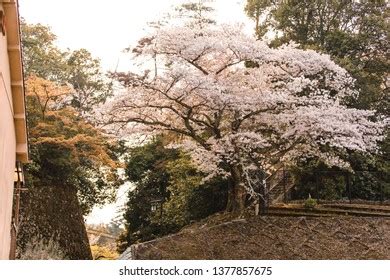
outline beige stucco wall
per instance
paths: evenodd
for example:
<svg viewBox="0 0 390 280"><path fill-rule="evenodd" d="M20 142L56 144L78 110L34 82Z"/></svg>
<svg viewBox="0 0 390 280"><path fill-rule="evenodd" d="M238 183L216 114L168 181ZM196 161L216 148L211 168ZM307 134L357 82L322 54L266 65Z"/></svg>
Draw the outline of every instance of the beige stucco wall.
<svg viewBox="0 0 390 280"><path fill-rule="evenodd" d="M13 186L13 178L16 156L16 142L14 120L14 116L13 112L10 71L7 47L7 42L6 37L0 34L0 259L8 259L10 246L10 232L12 212ZM3 5L0 2L0 9L3 9Z"/></svg>

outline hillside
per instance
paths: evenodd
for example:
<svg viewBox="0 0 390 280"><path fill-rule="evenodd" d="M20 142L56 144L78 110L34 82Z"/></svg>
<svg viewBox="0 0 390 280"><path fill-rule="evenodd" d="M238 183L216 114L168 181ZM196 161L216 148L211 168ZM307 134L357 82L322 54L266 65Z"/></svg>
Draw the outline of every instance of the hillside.
<svg viewBox="0 0 390 280"><path fill-rule="evenodd" d="M184 229L178 234L131 246L121 257L121 259L390 259L390 217L359 217L343 216L323 217L275 216L235 218L225 214L219 214Z"/></svg>

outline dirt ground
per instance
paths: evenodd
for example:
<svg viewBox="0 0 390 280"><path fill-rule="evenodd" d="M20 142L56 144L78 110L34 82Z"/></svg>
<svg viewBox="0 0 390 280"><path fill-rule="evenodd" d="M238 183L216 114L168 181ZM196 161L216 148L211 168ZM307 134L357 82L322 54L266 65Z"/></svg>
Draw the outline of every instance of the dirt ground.
<svg viewBox="0 0 390 280"><path fill-rule="evenodd" d="M132 259L283 259L386 259L390 259L390 218L334 217L275 217L271 216L261 217L257 216L231 220L227 222L223 220L196 224L183 230L178 234L145 243L132 246Z"/></svg>

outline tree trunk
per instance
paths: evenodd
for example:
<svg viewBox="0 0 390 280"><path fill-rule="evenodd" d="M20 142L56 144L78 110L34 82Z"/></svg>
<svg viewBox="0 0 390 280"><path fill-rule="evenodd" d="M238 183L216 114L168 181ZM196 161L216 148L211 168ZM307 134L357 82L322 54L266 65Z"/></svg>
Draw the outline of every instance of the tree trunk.
<svg viewBox="0 0 390 280"><path fill-rule="evenodd" d="M240 170L238 166L232 166L231 169L231 180L229 186L228 194L228 198L226 210L228 212L241 212L245 209L246 195L246 191L244 185L242 181L242 175Z"/></svg>

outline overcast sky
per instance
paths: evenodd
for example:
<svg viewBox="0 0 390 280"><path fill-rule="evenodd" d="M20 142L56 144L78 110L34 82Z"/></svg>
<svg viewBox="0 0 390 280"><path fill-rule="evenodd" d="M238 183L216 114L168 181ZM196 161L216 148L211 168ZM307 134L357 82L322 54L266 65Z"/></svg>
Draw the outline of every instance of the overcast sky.
<svg viewBox="0 0 390 280"><path fill-rule="evenodd" d="M148 22L161 18L167 12L171 11L173 7L184 1L180 0L111 0L107 1L87 0L19 0L20 14L30 23L41 23L51 26L53 31L58 36L58 45L62 48L68 48L73 49L84 48L88 50L95 56L102 60L102 65L105 70L115 70L118 63L121 70L125 70L126 66L125 56L120 53L125 48L135 43L143 34ZM218 22L244 22L248 25L249 21L243 12L245 0L216 0L215 7Z"/></svg>
<svg viewBox="0 0 390 280"><path fill-rule="evenodd" d="M123 49L135 44L144 33L148 22L156 20L160 18L178 4L184 2L183 0L110 0L106 1L88 0L19 0L20 14L28 23L39 23L51 26L53 32L58 38L57 44L64 49L68 48L72 50L82 48L89 50L94 56L100 58L104 69L113 71L119 66L118 70L125 71L130 63L127 56L121 53ZM215 6L217 23L246 23L248 32L252 33L253 26L244 13L245 0L216 0ZM86 221L94 224L107 223L114 218L116 210L124 203L129 186L127 184L119 190L117 203L107 205L101 209L95 208Z"/></svg>

